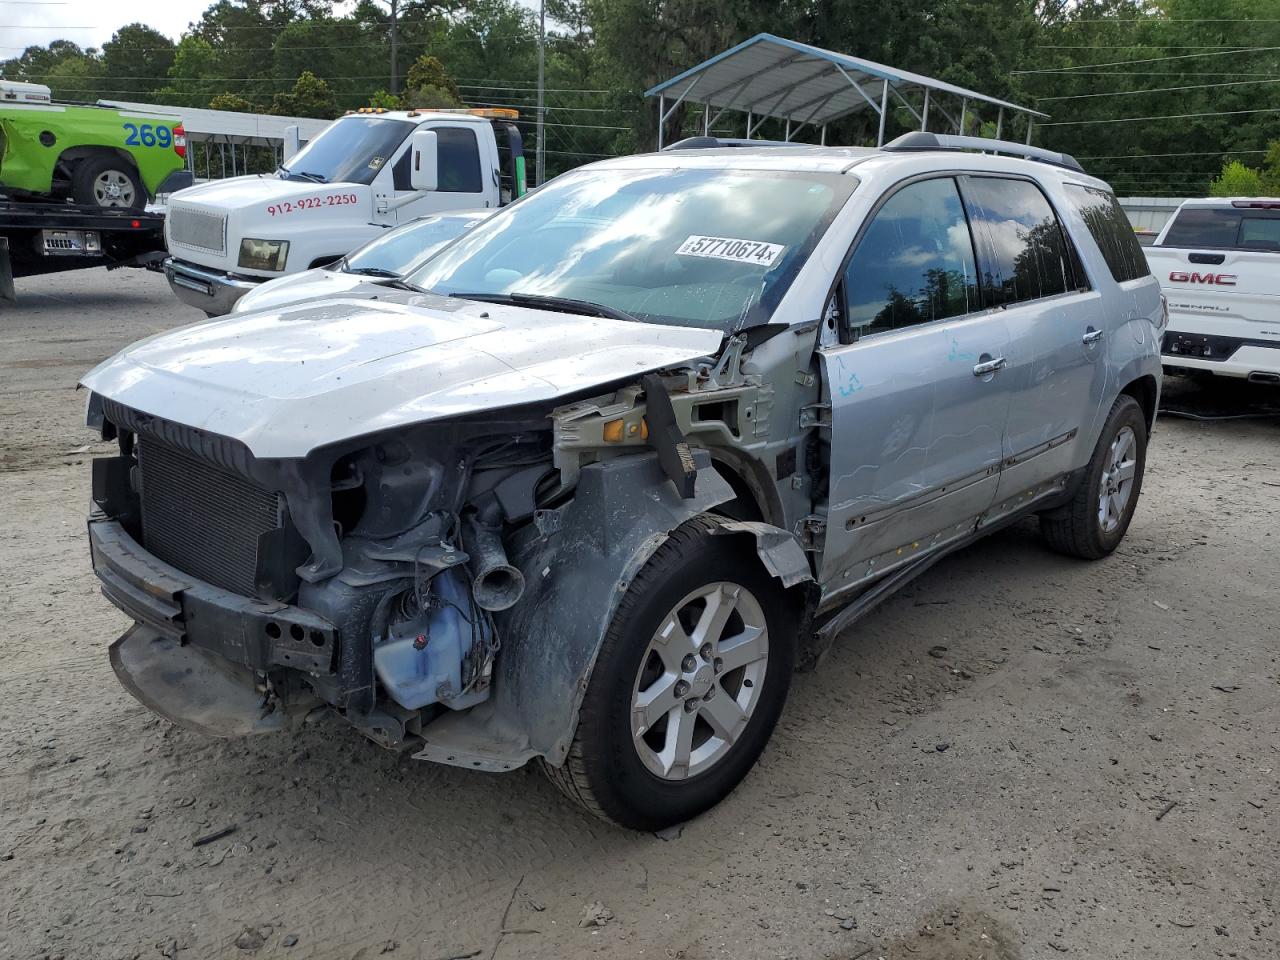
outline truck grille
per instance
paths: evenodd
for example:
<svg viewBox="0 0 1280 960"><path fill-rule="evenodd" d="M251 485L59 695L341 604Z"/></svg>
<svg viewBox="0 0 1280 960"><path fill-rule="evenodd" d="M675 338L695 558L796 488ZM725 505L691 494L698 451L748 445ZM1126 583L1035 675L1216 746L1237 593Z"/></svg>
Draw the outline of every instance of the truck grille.
<svg viewBox="0 0 1280 960"><path fill-rule="evenodd" d="M259 537L282 526L281 496L256 486L248 478L149 436L138 440L143 546L155 556L191 576L243 596L256 596Z"/></svg>
<svg viewBox="0 0 1280 960"><path fill-rule="evenodd" d="M198 209L171 202L167 212L171 240L185 245L220 254L225 253L226 215L210 213Z"/></svg>

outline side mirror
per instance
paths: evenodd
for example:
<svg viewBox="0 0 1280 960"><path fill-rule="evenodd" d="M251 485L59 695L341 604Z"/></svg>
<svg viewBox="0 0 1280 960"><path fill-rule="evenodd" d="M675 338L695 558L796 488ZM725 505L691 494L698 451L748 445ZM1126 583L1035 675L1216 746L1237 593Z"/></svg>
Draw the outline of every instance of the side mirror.
<svg viewBox="0 0 1280 960"><path fill-rule="evenodd" d="M438 189L438 158L437 135L434 131L420 130L412 134L410 149L411 155L410 184L413 191L434 191Z"/></svg>
<svg viewBox="0 0 1280 960"><path fill-rule="evenodd" d="M282 159L285 163L300 151L300 133L298 125L287 125L284 131L283 142L283 151Z"/></svg>

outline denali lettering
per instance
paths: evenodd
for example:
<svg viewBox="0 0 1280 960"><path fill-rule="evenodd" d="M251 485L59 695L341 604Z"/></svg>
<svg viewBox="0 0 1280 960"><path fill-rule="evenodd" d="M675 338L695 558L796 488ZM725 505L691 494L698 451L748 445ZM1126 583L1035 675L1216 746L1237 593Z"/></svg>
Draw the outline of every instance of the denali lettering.
<svg viewBox="0 0 1280 960"><path fill-rule="evenodd" d="M1237 276L1229 274L1219 274L1177 271L1173 271L1168 275L1171 282L1186 282L1235 286L1237 281Z"/></svg>

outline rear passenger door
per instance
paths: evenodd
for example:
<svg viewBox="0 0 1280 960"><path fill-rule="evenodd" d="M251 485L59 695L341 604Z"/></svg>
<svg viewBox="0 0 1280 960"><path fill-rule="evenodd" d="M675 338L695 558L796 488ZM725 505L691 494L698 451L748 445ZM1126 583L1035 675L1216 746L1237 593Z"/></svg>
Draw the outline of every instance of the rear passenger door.
<svg viewBox="0 0 1280 960"><path fill-rule="evenodd" d="M987 302L999 308L1009 329L1010 342L1001 376L1011 403L1002 445L1002 471L994 517L1019 506L1058 476L1088 460L1092 426L1106 391L1106 339L1125 318L1112 316L1100 293L1090 285L1071 241L1043 190L1030 179L973 175L962 178L961 187L975 235Z"/></svg>
<svg viewBox="0 0 1280 960"><path fill-rule="evenodd" d="M841 341L820 349L825 395L831 409L826 537L819 579L830 596L928 552L971 531L995 495L1008 402L996 361L1004 356L1009 340L1003 316L982 306L973 243L955 178L946 176L910 182L894 189L882 200L855 244L837 285L831 309L837 318Z"/></svg>

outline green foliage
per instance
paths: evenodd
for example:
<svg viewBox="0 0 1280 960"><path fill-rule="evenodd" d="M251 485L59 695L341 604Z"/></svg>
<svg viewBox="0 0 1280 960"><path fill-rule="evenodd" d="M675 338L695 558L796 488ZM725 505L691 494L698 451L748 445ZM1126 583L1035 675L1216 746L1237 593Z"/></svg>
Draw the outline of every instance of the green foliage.
<svg viewBox="0 0 1280 960"><path fill-rule="evenodd" d="M409 90L426 87L435 87L448 92L456 98L458 94L457 86L453 79L449 76L440 60L433 56L423 55L418 58L409 69L406 78L406 84Z"/></svg>
<svg viewBox="0 0 1280 960"><path fill-rule="evenodd" d="M402 98L396 95L390 93L384 89L378 89L369 98L367 106L391 110L399 110L405 108L405 104Z"/></svg>
<svg viewBox="0 0 1280 960"><path fill-rule="evenodd" d="M1222 173L1210 183L1210 195L1217 197L1244 196L1259 196L1262 192L1262 181L1259 172L1246 166L1238 160L1231 160L1223 164Z"/></svg>
<svg viewBox="0 0 1280 960"><path fill-rule="evenodd" d="M336 99L329 85L309 71L304 71L295 83L291 92L274 94L268 113L276 115L331 119L338 114Z"/></svg>
<svg viewBox="0 0 1280 960"><path fill-rule="evenodd" d="M233 93L225 92L216 95L211 98L208 104L208 109L238 112L258 112L258 107L240 95Z"/></svg>

